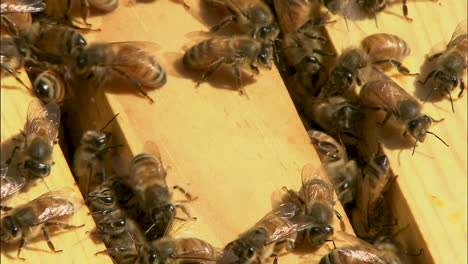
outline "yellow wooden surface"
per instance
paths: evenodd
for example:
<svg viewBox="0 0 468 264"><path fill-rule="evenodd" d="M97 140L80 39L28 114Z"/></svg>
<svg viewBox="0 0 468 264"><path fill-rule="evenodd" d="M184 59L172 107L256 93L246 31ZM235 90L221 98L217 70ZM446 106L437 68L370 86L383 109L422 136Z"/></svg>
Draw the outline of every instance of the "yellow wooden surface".
<svg viewBox="0 0 468 264"><path fill-rule="evenodd" d="M70 224L78 225L85 224L85 226L80 228L69 231L59 231L55 234L51 232L51 239L56 249L62 249L63 253L57 253L51 252L42 236L36 241L28 243L21 253L22 258L26 258L26 262L16 259L16 252L18 244L9 246L2 244L1 263L34 263L40 264L65 263L112 263L109 257L103 255L95 256L94 253L106 249L102 243L92 241L86 232L92 230L95 226L93 219L88 214L89 211L85 205L70 219ZM2 78L1 87L1 138L2 144L1 153L3 162L9 157L10 151L16 142L12 141L13 137L19 137L20 130L24 128L29 102L36 99L22 86L17 83L13 78ZM52 168L51 174L45 179L45 184L39 181L26 192L21 192L5 203L10 206L20 205L26 203L48 191L54 189L67 186L74 187L78 195L80 195L69 168L65 160L60 148L57 144L54 148L53 157L55 164ZM21 78L27 83L29 83L25 72L21 72Z"/></svg>
<svg viewBox="0 0 468 264"><path fill-rule="evenodd" d="M157 53L161 63L168 70L168 83L161 88L149 93L156 103L151 104L137 93L133 87L126 83L109 83L104 89L105 95L98 91L91 95L82 86L75 108L71 105L74 131L71 135L75 144L84 130L101 126L116 113L120 113L113 128L108 131L115 133L115 143L128 143L128 149L121 148L127 158L142 151L145 142L150 140L158 143L163 162L171 168L167 178L169 185L183 185L191 194L200 197L196 201L186 204L189 210L198 220L185 226L177 235L200 237L221 248L252 226L271 209L271 194L285 186L298 190L301 183L300 171L307 162L319 166L320 162L277 71L264 71L254 79L245 78L245 90L249 97L241 96L234 90L221 88L234 86L234 79L231 71L214 77L212 82L204 83L196 90L194 80L183 69L180 61L187 43L193 43L193 32L208 29L207 25L200 22L198 1L186 1L192 8L188 11L173 1L157 1L150 4L137 4L130 7L123 5L114 12L102 17L95 17L89 21L102 31L85 35L88 42L99 41L111 42L124 41L154 41L162 47ZM329 252L326 246L319 251L305 257L292 254L280 258L281 263L316 262L323 255ZM345 230L353 233L346 218ZM339 222L335 219L334 228L341 230ZM337 204L336 209L344 215L343 209Z"/></svg>
<svg viewBox="0 0 468 264"><path fill-rule="evenodd" d="M423 112L437 119L445 118L445 120L429 129L445 140L451 147L446 147L434 137L429 135L424 143L418 145L415 155L411 156L411 144L393 144L388 136L382 139L395 174L399 176L396 187L391 191L391 198L401 228L415 220L414 226L420 229L409 228L397 236L398 240L416 240L418 231L429 249L422 256L414 259L415 263L430 263L432 256L434 263L467 263L467 257L467 139L467 102L466 97L455 102L455 114L451 112L450 102L446 100L432 103L428 102L424 104ZM406 40L413 51L403 62L412 72L419 72L427 54L434 47L445 47L458 23L467 17L467 1L449 0L446 1L434 2L408 1L409 15L415 22L409 23L391 14L382 13L377 16L378 29L373 20L368 20L355 22L349 21L349 34L343 20L328 28L332 41L339 52L349 45L358 45L360 40L367 35L379 32L395 34ZM392 72L393 79L413 95L415 90L415 77L405 77ZM401 15L401 4L396 4L388 9ZM401 142L398 134L386 133L391 137L398 137L392 142ZM410 250L414 253L419 250L416 245ZM400 152L402 145L407 148ZM456 97L458 90L451 95ZM412 214L408 215L408 208ZM421 94L427 95L427 91Z"/></svg>

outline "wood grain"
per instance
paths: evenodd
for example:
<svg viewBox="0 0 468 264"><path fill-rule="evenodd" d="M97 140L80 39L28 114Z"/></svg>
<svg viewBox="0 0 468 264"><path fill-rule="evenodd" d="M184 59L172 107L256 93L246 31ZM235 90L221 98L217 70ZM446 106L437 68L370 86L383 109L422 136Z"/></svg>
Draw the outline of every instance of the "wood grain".
<svg viewBox="0 0 468 264"><path fill-rule="evenodd" d="M16 252L18 245L6 245L2 243L1 263L38 263L44 264L59 263L112 263L109 257L103 255L95 256L95 253L106 248L101 242L91 240L90 236L86 232L92 230L95 226L93 219L88 214L89 210L84 205L73 217L70 221L70 224L78 225L85 224L84 227L69 231L59 231L57 234L51 233L51 239L57 249L62 249L63 253L55 253L51 252L43 238L27 243L26 247L21 252L21 256L26 258L27 262L16 259ZM28 106L31 100L38 100L22 86L17 83L13 78L8 77L2 79L1 88L1 139L2 143L1 154L3 163L10 155L10 151L16 142L12 140L13 136L19 138L19 133L24 127ZM21 192L11 199L7 201L7 205L12 206L18 205L26 203L50 190L66 186L73 187L79 196L79 191L77 188L67 163L59 146L54 146L53 159L55 163L52 168L51 174L42 182L40 181L25 192ZM30 84L25 72L21 72L20 77L25 83Z"/></svg>
<svg viewBox="0 0 468 264"><path fill-rule="evenodd" d="M434 137L428 137L424 143L418 144L415 155L411 156L411 143L399 143L404 141L396 134L392 132L381 138L395 174L399 176L397 183L390 196L401 227L412 226L397 236L399 240L413 241L412 252L418 252L418 247L427 248L421 257L411 258L417 263L466 263L467 257L466 223L467 219L467 173L467 102L465 97L455 102L455 113L451 112L450 102L446 100L424 103L423 112L437 119L446 118L443 122L433 126L431 130L446 141L451 147L446 147ZM382 13L377 16L378 29L373 20L368 20L353 22L348 20L349 32L348 34L343 19L335 25L328 27L329 34L338 52L351 45L357 46L362 38L370 34L380 32L398 35L407 41L412 51L410 56L403 60L404 65L408 66L412 72L420 72L426 55L435 47L445 47L458 23L467 18L467 1L447 0L449 1L429 2L412 1L408 3L409 15L414 21L410 23L391 14ZM412 94L419 94L421 99L427 95L427 90L415 90L416 77L406 77L392 73L393 79ZM401 4L395 4L388 9L392 12L401 14ZM424 245L417 245L418 232L422 237ZM388 130L387 126L381 130Z"/></svg>
<svg viewBox="0 0 468 264"><path fill-rule="evenodd" d="M271 210L271 196L284 186L298 190L301 184L300 170L307 162L320 167L320 162L293 105L281 78L276 70L264 71L253 79L245 78L245 88L248 98L229 88L235 85L230 69L225 73L221 72L210 81L196 89L193 74L186 73L180 62L186 45L193 42L192 36L195 32L209 29L205 23L200 22L199 1L186 1L192 8L187 11L179 4L169 1L157 1L150 4L136 4L130 7L123 5L114 12L102 17L96 17L90 20L94 27L100 28L101 32L86 35L88 42L151 41L158 43L161 47L158 53L161 63L168 70L168 83L161 88L148 93L156 102L152 104L138 94L132 86L124 82L112 82L100 91L76 87L80 92L76 106L71 106L71 114L74 118L69 128L73 127L72 141L76 144L82 132L93 127L93 123L104 124L116 113L121 113L109 131L115 134L116 143L126 143L129 148L123 148L121 155L128 159L142 151L145 142L152 141L158 144L164 163L171 168L167 177L169 185L183 185L192 195L199 196L198 200L187 204L188 210L199 219L184 226L175 236L194 236L208 241L217 247L221 248L253 225ZM304 257L292 254L280 258L281 263L317 262L320 257L329 252L326 246L319 251ZM345 218L345 231L353 232ZM336 220L334 226L337 231L342 229ZM337 204L336 209L343 214L341 206Z"/></svg>

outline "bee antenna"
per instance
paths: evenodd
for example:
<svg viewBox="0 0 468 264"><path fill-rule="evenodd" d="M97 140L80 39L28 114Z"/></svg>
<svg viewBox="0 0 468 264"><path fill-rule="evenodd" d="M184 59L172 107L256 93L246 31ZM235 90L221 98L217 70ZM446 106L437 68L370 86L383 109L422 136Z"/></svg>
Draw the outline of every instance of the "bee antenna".
<svg viewBox="0 0 468 264"><path fill-rule="evenodd" d="M375 13L373 14L375 15L373 15L376 27L377 29L378 27L377 17Z"/></svg>
<svg viewBox="0 0 468 264"><path fill-rule="evenodd" d="M444 140L434 133L429 131L425 131L428 133L433 135L438 139L445 145L448 147L450 146L444 141Z"/></svg>
<svg viewBox="0 0 468 264"><path fill-rule="evenodd" d="M412 152L412 157L414 155L416 146L417 146L417 142L418 142L420 138L417 138L414 144ZM427 132L429 132L428 130Z"/></svg>
<svg viewBox="0 0 468 264"><path fill-rule="evenodd" d="M150 230L154 228L156 224L154 222L144 233L146 236L148 234Z"/></svg>
<svg viewBox="0 0 468 264"><path fill-rule="evenodd" d="M112 119L109 120L100 131L101 133L116 117L120 114L119 113L115 114L112 118Z"/></svg>
<svg viewBox="0 0 468 264"><path fill-rule="evenodd" d="M344 19L347 30L347 32L349 32L349 28L347 19L346 18L345 16Z"/></svg>

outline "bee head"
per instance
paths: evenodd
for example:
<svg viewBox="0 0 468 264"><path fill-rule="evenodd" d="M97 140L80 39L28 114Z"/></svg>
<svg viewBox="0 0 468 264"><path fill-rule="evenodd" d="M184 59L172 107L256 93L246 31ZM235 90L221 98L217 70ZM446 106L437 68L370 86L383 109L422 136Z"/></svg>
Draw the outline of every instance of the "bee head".
<svg viewBox="0 0 468 264"><path fill-rule="evenodd" d="M358 0L358 4L365 10L370 14L374 14L380 12L384 10L386 6L386 0Z"/></svg>
<svg viewBox="0 0 468 264"><path fill-rule="evenodd" d="M1 235L0 237L1 241L8 242L12 242L17 240L21 238L22 237L22 233L20 229L16 224L12 216L5 216L1 221Z"/></svg>
<svg viewBox="0 0 468 264"><path fill-rule="evenodd" d="M316 247L318 247L325 243L329 238L333 235L334 231L333 227L326 225L328 226L316 226L312 227L307 230L307 239L311 246Z"/></svg>
<svg viewBox="0 0 468 264"><path fill-rule="evenodd" d="M263 41L268 41L272 42L275 41L279 33L279 28L277 24L275 23L273 23L267 26L260 27L256 33L257 36L258 34L259 39Z"/></svg>
<svg viewBox="0 0 468 264"><path fill-rule="evenodd" d="M113 235L120 234L126 230L126 221L124 217L120 215L118 216L120 217L113 217L112 215L108 215L100 220L97 225L98 229L103 232L107 234L111 234Z"/></svg>
<svg viewBox="0 0 468 264"><path fill-rule="evenodd" d="M32 180L47 177L50 173L50 169L51 169L50 165L35 161L35 160L30 159L25 161L24 166L24 171L25 175L24 176L28 179Z"/></svg>
<svg viewBox="0 0 468 264"><path fill-rule="evenodd" d="M427 134L427 130L428 130L432 123L432 122L431 118L426 115L422 116L422 117L409 121L407 125L407 129L411 136L413 136L417 141L424 142L425 138Z"/></svg>
<svg viewBox="0 0 468 264"><path fill-rule="evenodd" d="M90 205L95 211L104 210L109 208L113 208L115 205L115 199L114 199L112 191L107 187L97 187L97 190L94 191L88 194L87 200Z"/></svg>
<svg viewBox="0 0 468 264"><path fill-rule="evenodd" d="M81 141L81 144L85 144L92 148L96 151L103 150L108 146L109 141L111 134L107 132L95 131L88 131L83 134Z"/></svg>
<svg viewBox="0 0 468 264"><path fill-rule="evenodd" d="M273 61L273 56L274 48L272 44L263 44L261 47L260 51L257 56L257 60L260 65L266 68L271 69Z"/></svg>

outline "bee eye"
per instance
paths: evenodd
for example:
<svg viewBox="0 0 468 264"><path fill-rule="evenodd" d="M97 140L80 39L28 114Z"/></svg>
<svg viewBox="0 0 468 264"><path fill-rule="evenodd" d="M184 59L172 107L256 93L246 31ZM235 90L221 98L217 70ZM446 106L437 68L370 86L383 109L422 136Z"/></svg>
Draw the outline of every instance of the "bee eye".
<svg viewBox="0 0 468 264"><path fill-rule="evenodd" d="M114 202L114 201L113 197L107 196L101 196L103 197L99 197L99 198L103 203L110 204Z"/></svg>
<svg viewBox="0 0 468 264"><path fill-rule="evenodd" d="M119 228L124 227L125 227L126 223L125 219L119 219L118 221L114 222L114 226Z"/></svg>
<svg viewBox="0 0 468 264"><path fill-rule="evenodd" d="M249 247L251 248L248 248L247 253L247 257L249 258L253 257L255 253L255 249L253 247Z"/></svg>
<svg viewBox="0 0 468 264"><path fill-rule="evenodd" d="M40 97L46 97L48 96L50 92L50 88L49 84L42 79L39 79L35 84L34 89L35 87L35 90Z"/></svg>
<svg viewBox="0 0 468 264"><path fill-rule="evenodd" d="M87 64L87 60L86 56L82 55L80 55L77 57L77 61L76 62L78 67L82 68Z"/></svg>
<svg viewBox="0 0 468 264"><path fill-rule="evenodd" d="M80 35L76 40L76 41L75 45L78 46L86 46L87 44L86 40Z"/></svg>
<svg viewBox="0 0 468 264"><path fill-rule="evenodd" d="M345 74L346 81L350 84L352 84L353 80L353 76L352 74L348 72L348 73Z"/></svg>
<svg viewBox="0 0 468 264"><path fill-rule="evenodd" d="M100 137L102 138L97 139L94 144L96 144L94 145L98 148L100 148L106 144L106 138L104 137Z"/></svg>
<svg viewBox="0 0 468 264"><path fill-rule="evenodd" d="M148 258L149 263L158 263L158 257L156 253L151 253Z"/></svg>
<svg viewBox="0 0 468 264"><path fill-rule="evenodd" d="M307 56L304 58L306 62L314 63L318 63L318 59L314 56Z"/></svg>

